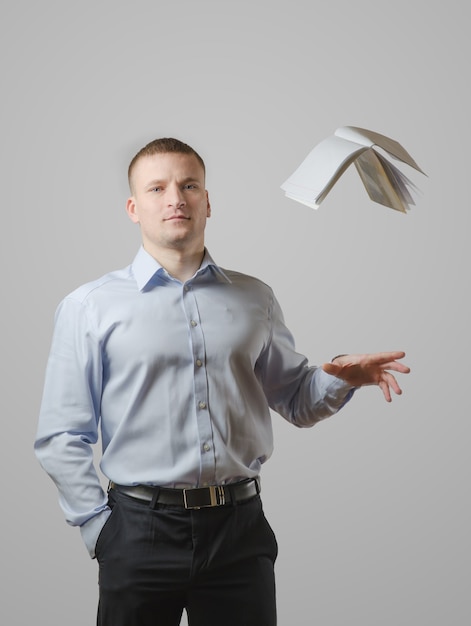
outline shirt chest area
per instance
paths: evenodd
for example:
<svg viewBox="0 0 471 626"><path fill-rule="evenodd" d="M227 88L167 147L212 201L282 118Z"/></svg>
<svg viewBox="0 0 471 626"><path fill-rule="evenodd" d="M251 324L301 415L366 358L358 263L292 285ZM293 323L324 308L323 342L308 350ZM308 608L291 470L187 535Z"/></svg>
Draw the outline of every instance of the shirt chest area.
<svg viewBox="0 0 471 626"><path fill-rule="evenodd" d="M165 366L191 364L197 359L218 362L223 358L244 357L254 363L269 341L270 333L269 307L267 300L225 285L208 288L188 285L162 286L150 291L126 294L122 297L114 296L99 318L98 325L104 363L110 366L122 366L127 368L134 363Z"/></svg>

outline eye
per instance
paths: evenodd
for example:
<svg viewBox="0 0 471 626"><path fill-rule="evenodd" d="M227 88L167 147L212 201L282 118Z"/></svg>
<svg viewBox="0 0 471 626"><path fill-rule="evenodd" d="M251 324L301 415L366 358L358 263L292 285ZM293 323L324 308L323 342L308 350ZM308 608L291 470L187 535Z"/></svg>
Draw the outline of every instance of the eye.
<svg viewBox="0 0 471 626"><path fill-rule="evenodd" d="M153 192L158 192L162 191L163 188L161 186L157 186L152 188L149 190Z"/></svg>
<svg viewBox="0 0 471 626"><path fill-rule="evenodd" d="M189 189L187 190L196 189L197 187L197 185L193 183L189 183L189 184L184 185L184 189Z"/></svg>

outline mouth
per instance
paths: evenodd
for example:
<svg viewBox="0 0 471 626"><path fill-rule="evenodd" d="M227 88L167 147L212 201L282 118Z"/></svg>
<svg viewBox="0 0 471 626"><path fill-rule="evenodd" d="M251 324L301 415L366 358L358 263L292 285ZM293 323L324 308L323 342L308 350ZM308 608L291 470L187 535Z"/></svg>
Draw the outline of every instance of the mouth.
<svg viewBox="0 0 471 626"><path fill-rule="evenodd" d="M190 218L183 215L174 215L165 219L164 221L175 221L186 220L190 220Z"/></svg>

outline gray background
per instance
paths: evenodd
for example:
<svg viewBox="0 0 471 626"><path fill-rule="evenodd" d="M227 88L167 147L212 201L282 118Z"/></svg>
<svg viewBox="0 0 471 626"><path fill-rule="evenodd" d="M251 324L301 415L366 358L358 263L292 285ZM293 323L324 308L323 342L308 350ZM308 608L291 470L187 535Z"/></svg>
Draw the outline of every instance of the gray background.
<svg viewBox="0 0 471 626"><path fill-rule="evenodd" d="M462 625L469 622L469 419L468 252L469 198L469 23L462 0L433 3L424 0L311 2L292 0L133 2L29 2L4 5L0 38L2 71L1 162L2 188L2 465L1 568L3 572L1 624L93 625L97 598L96 563L88 558L77 530L65 525L54 486L34 459L32 448L55 307L61 298L79 284L130 262L139 245L139 233L125 215L127 163L141 145L158 136L176 136L193 145L206 158L213 215L207 229L207 245L219 264L256 275L273 285L301 351L319 364L337 353L405 349L412 374L401 379L405 394L386 405L378 389L362 389L340 414L310 430L299 431L274 415L276 450L263 472L264 506L281 545L277 571L280 625ZM428 178L406 171L422 190L415 208L406 216L370 202L352 167L317 212L285 198L279 187L314 146L341 125L363 126L399 140L428 174Z"/></svg>

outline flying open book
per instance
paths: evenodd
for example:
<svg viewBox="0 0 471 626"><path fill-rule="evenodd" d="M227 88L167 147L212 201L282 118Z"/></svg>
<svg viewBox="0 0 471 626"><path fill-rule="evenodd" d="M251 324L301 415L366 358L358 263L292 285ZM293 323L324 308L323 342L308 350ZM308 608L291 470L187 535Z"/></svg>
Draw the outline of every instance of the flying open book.
<svg viewBox="0 0 471 626"><path fill-rule="evenodd" d="M315 146L302 163L281 187L285 192L286 196L310 207L317 209L339 178L353 162L372 201L405 213L409 209L409 205L415 205L410 189L417 190L416 185L376 149L380 148L393 157L425 175L406 150L398 142L378 133L357 127L345 126L337 129L335 133Z"/></svg>

